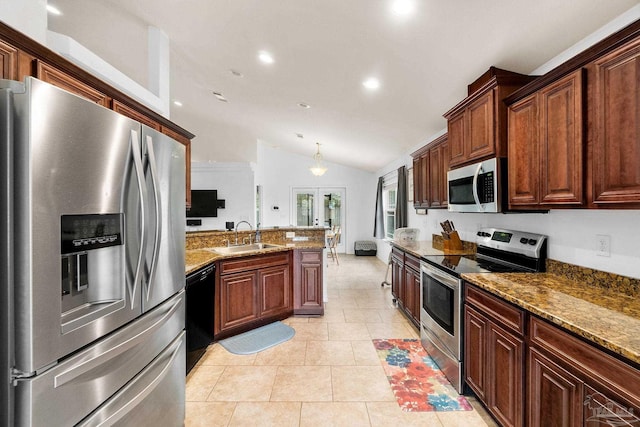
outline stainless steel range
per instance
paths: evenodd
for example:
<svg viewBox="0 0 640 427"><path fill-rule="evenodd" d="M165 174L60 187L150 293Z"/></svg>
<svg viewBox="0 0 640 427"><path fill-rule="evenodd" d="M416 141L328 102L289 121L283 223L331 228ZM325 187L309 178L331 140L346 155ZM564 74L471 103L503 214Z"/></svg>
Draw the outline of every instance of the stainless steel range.
<svg viewBox="0 0 640 427"><path fill-rule="evenodd" d="M440 255L423 257L421 261L421 296L420 327L422 344L460 394L463 390L463 303L463 287L460 275L464 273L521 272L535 272L544 271L546 256L546 236L537 234L494 228L486 228L478 231L476 237L477 253L465 255Z"/></svg>

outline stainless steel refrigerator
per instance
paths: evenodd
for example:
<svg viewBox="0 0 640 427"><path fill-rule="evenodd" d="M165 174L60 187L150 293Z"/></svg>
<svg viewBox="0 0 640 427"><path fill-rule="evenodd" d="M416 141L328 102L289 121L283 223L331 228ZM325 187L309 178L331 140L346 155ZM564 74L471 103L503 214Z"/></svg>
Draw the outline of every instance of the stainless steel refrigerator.
<svg viewBox="0 0 640 427"><path fill-rule="evenodd" d="M1 426L127 425L177 426L183 424L185 389L184 287L185 213L185 147L170 138L135 121L36 79L28 78L23 82L0 80L0 240L0 308Z"/></svg>

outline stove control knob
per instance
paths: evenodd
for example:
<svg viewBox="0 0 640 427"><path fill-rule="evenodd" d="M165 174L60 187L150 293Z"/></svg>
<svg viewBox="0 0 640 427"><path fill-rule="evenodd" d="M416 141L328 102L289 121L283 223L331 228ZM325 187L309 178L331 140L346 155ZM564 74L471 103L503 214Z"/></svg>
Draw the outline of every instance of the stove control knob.
<svg viewBox="0 0 640 427"><path fill-rule="evenodd" d="M525 244L529 243L528 242L528 239L524 237L523 236L520 240L520 243Z"/></svg>
<svg viewBox="0 0 640 427"><path fill-rule="evenodd" d="M537 244L537 240L533 239L529 239L528 242L529 245L535 245Z"/></svg>

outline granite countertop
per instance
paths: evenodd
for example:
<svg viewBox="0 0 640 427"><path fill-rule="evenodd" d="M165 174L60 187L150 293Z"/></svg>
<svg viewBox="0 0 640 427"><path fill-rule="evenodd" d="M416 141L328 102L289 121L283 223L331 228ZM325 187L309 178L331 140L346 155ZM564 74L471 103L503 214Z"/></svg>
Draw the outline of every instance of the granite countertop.
<svg viewBox="0 0 640 427"><path fill-rule="evenodd" d="M324 248L324 243L308 241L300 241L302 242L289 243L276 247L270 247L248 252L233 254L222 255L213 251L209 248L186 250L185 255L185 272L187 275L218 260L235 258L258 255L277 252L287 251L295 249L308 249L312 248L317 249Z"/></svg>
<svg viewBox="0 0 640 427"><path fill-rule="evenodd" d="M636 363L640 363L640 300L617 291L589 285L550 273L474 273L461 275L463 279L576 334Z"/></svg>

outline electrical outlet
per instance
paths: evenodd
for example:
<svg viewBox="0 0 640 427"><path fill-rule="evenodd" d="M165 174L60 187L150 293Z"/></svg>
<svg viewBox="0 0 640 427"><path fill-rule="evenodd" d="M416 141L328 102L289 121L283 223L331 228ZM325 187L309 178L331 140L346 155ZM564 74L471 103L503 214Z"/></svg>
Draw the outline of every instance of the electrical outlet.
<svg viewBox="0 0 640 427"><path fill-rule="evenodd" d="M291 239L295 237L295 232L286 232L285 234L285 238Z"/></svg>
<svg viewBox="0 0 640 427"><path fill-rule="evenodd" d="M611 237L608 235L596 235L596 254L599 256L610 257L611 253L610 251L611 241Z"/></svg>

